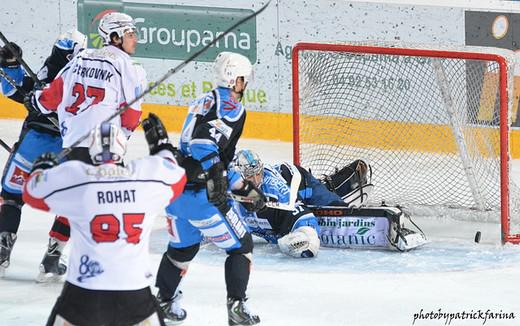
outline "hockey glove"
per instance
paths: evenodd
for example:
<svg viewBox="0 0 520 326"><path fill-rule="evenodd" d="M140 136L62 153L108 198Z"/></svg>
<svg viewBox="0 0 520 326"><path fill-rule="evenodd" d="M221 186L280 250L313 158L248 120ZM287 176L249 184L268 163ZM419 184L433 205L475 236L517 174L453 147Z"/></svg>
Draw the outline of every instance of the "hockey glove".
<svg viewBox="0 0 520 326"><path fill-rule="evenodd" d="M20 47L16 44L13 42L9 42L10 47L14 50L14 53L6 46L0 48L0 67L7 68L15 68L19 66L19 64L16 59L17 57L21 59L22 57L22 51Z"/></svg>
<svg viewBox="0 0 520 326"><path fill-rule="evenodd" d="M237 190L233 190L232 192L237 195L241 196L246 197L252 201L250 202L240 202L248 211L255 212L262 210L266 204L266 198L262 191L255 186L252 182L248 180L244 180L244 184L243 187Z"/></svg>
<svg viewBox="0 0 520 326"><path fill-rule="evenodd" d="M35 107L33 103L34 93L33 91L29 92L24 96L23 104L28 111L29 112L39 112Z"/></svg>
<svg viewBox="0 0 520 326"><path fill-rule="evenodd" d="M206 181L207 197L209 202L216 206L223 215L226 215L230 208L228 204L227 191L228 185L227 172L223 163L219 162L213 165L206 173Z"/></svg>
<svg viewBox="0 0 520 326"><path fill-rule="evenodd" d="M168 150L172 152L180 165L179 159L181 156L177 148L176 148L170 143L166 128L158 116L152 113L150 113L148 117L142 121L142 125L145 135L145 137L149 146L150 155L154 155L162 150Z"/></svg>
<svg viewBox="0 0 520 326"><path fill-rule="evenodd" d="M58 160L56 154L55 154L51 152L47 152L42 154L33 162L32 170L31 168L31 173L37 170L41 169L43 170L51 168L57 165L58 165Z"/></svg>

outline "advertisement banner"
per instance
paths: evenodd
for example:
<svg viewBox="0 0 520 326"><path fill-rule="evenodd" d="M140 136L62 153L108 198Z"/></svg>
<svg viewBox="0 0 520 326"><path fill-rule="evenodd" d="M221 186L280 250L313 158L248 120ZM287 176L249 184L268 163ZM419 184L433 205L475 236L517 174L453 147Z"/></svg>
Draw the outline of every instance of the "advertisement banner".
<svg viewBox="0 0 520 326"><path fill-rule="evenodd" d="M119 1L106 1L78 0L78 26L79 30L89 36L89 47L102 48L103 42L97 31L100 19L109 12L122 11L133 17L136 23L139 35L139 42L135 55L144 58L154 58L174 60L185 60L212 41L238 20L253 13L253 10L228 8L141 3L130 3ZM228 34L211 48L195 59L204 62L212 62L218 53L222 51L231 51L245 55L253 62L257 61L256 36L256 19L253 18Z"/></svg>
<svg viewBox="0 0 520 326"><path fill-rule="evenodd" d="M385 217L360 217L338 216L319 216L318 221L320 228L320 239L321 245L325 247L344 248L387 248L389 245L388 237L389 231L389 219Z"/></svg>

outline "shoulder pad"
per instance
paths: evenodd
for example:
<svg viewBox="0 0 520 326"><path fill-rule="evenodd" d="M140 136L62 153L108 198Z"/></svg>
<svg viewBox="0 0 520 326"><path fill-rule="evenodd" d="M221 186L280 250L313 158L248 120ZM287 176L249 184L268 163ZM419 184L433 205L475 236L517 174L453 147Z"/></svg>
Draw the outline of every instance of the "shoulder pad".
<svg viewBox="0 0 520 326"><path fill-rule="evenodd" d="M223 118L230 121L235 121L239 119L244 113L244 109L241 102L237 101L235 98L231 96L231 90L224 88L216 88L215 91L217 95L217 114L219 118Z"/></svg>
<svg viewBox="0 0 520 326"><path fill-rule="evenodd" d="M212 92L209 92L191 102L189 106L189 112L195 114L202 115L206 115L211 108L214 104L215 103L215 99Z"/></svg>

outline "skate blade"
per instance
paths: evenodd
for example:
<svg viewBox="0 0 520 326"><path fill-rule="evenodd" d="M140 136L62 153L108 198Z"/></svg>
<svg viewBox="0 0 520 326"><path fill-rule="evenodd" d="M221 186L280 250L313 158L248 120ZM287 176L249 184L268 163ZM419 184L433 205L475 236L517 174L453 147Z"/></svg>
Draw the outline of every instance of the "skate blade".
<svg viewBox="0 0 520 326"><path fill-rule="evenodd" d="M164 318L166 319L163 319L166 326L171 326L178 325L182 324L185 320L184 319L182 320L175 321L170 319Z"/></svg>
<svg viewBox="0 0 520 326"><path fill-rule="evenodd" d="M6 272L6 268L1 266L0 267L0 278L4 278Z"/></svg>
<svg viewBox="0 0 520 326"><path fill-rule="evenodd" d="M36 282L39 283L59 283L63 282L63 275L59 275L51 273L44 273L40 272L38 276L36 278Z"/></svg>

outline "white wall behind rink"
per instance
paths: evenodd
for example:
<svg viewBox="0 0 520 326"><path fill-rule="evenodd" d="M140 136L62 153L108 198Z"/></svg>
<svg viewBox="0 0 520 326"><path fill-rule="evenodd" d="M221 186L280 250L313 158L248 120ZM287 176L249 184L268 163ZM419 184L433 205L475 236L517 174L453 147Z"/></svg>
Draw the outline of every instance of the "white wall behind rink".
<svg viewBox="0 0 520 326"><path fill-rule="evenodd" d="M397 41L409 43L424 43L460 46L464 44L464 10L479 10L520 12L520 2L506 1L469 0L450 1L446 0L431 1L427 0L347 1L274 0L265 12L257 17L257 61L255 65L255 80L250 86L251 95L247 106L250 110L289 113L291 109L291 61L290 52L293 45L300 41L325 42L348 41ZM58 34L77 25L77 1L63 0L47 0L43 6L41 0L28 0L23 3L15 1L3 1L3 10L0 14L0 29L8 39L16 42L24 49L24 58L36 71L50 52L50 47ZM179 88L187 84L194 92L187 92L184 97L179 91L172 97L167 91L148 96L146 102L176 105L187 105L194 96L201 93L204 82L211 80L211 63L198 62L191 64L167 81L167 87ZM168 4L236 8L257 10L265 1L246 0L238 2L225 2L214 0L195 0L185 1L163 0L142 0L122 3ZM145 67L149 80L157 80L170 68L176 66L181 61L137 58Z"/></svg>

